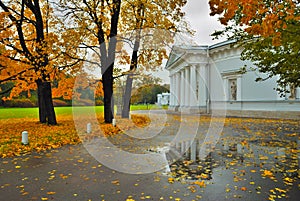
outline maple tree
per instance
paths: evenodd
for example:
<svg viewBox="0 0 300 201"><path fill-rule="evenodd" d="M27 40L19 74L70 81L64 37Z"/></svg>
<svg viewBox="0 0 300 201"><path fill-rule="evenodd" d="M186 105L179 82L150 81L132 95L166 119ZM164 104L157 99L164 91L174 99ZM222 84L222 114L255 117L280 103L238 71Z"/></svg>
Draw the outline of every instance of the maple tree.
<svg viewBox="0 0 300 201"><path fill-rule="evenodd" d="M115 54L117 43L118 24L121 5L121 0L110 0L106 1L100 0L84 0L82 3L75 0L61 0L59 5L62 7L65 13L66 20L70 22L72 28L83 35L86 39L81 44L80 49L88 49L94 53L93 61L89 62L101 68L102 80L104 96L104 118L106 123L111 123L113 118L113 73L115 58Z"/></svg>
<svg viewBox="0 0 300 201"><path fill-rule="evenodd" d="M242 59L248 59L252 61L256 64L259 71L268 74L265 78L258 78L257 81L264 80L273 77L279 77L278 82L278 91L282 93L289 92L293 93L296 87L300 87L299 56L299 38L300 30L299 26L300 18L300 4L298 0L282 0L278 1L268 0L244 0L240 1L236 0L210 0L209 2L211 11L210 15L219 15L219 19L222 24L226 26L224 30L216 32L212 35L217 36L221 34L227 34L228 37L236 39L244 48L242 55Z"/></svg>
<svg viewBox="0 0 300 201"><path fill-rule="evenodd" d="M126 63L130 64L129 71L127 77L124 96L123 98L122 118L129 118L130 102L133 79L138 66L146 71L156 69L162 64L163 59L167 59L167 51L168 45L172 44L174 35L178 32L179 23L184 15L182 8L186 3L186 0L179 0L158 1L140 0L136 1L125 1L122 5L121 22L123 26L121 26L121 31L129 34L130 38L126 39L132 43L132 52L130 62L128 59ZM184 27L186 32L191 32L188 27Z"/></svg>
<svg viewBox="0 0 300 201"><path fill-rule="evenodd" d="M103 97L103 89L102 82L98 80L95 80L94 78L81 68L74 74L66 74L60 73L56 78L54 81L52 92L53 96L53 98L62 98L65 100L72 100L77 101L83 98L84 94L84 92L88 91L90 92L92 97L85 97L85 98L90 100L94 98L95 97Z"/></svg>
<svg viewBox="0 0 300 201"><path fill-rule="evenodd" d="M37 88L39 112L39 119L41 123L57 124L55 113L52 100L52 91L51 82L58 74L74 71L76 71L75 65L80 64L80 60L73 59L77 53L71 48L78 46L78 41L80 41L80 35L73 31L64 29L63 23L57 18L51 5L47 1L35 0L31 1L25 0L20 1L0 1L0 19L1 23L0 28L0 43L1 47L0 60L0 84L12 81L14 82L9 98L16 96L23 91L29 91Z"/></svg>

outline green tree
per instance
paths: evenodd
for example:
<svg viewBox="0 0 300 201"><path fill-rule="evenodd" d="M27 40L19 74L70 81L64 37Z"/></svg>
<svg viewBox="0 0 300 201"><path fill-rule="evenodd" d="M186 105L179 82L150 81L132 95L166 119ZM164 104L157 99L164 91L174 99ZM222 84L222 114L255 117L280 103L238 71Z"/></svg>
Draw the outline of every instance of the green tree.
<svg viewBox="0 0 300 201"><path fill-rule="evenodd" d="M244 50L242 53L242 60L251 60L255 64L257 68L260 72L265 73L266 77L258 77L255 81L263 81L273 77L277 77L277 81L278 85L277 90L283 97L287 91L291 93L291 98L295 98L294 94L295 94L296 87L300 87L300 45L300 41L299 37L295 37L294 34L295 31L300 34L299 22L298 25L289 25L289 28L282 32L280 45L273 45L273 37L267 37L265 38L261 37L252 39L247 42L243 43Z"/></svg>
<svg viewBox="0 0 300 201"><path fill-rule="evenodd" d="M278 77L278 86L277 90L282 94L288 91L294 92L295 88L300 86L300 73L299 69L300 61L300 45L299 41L300 27L300 5L298 0L283 0L279 1L267 0L223 0L225 1L210 0L211 15L219 15L220 22L227 27L221 31L217 31L212 35L217 37L221 34L227 34L228 37L236 40L244 49L242 53L242 59L246 60L250 60L255 63L259 72L267 73L267 77L255 79L258 81L265 80L274 77Z"/></svg>
<svg viewBox="0 0 300 201"><path fill-rule="evenodd" d="M165 92L169 92L169 90L165 87L161 85L151 84L149 85L144 85L140 87L133 93L131 102L134 104L142 103L146 103L153 104L157 101L157 94L160 94Z"/></svg>

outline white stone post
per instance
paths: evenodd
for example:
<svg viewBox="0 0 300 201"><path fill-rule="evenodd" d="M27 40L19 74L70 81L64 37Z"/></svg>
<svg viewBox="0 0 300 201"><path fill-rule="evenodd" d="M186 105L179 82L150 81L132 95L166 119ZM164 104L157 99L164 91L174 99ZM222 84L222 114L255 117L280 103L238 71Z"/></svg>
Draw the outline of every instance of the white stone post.
<svg viewBox="0 0 300 201"><path fill-rule="evenodd" d="M112 126L114 126L115 128L116 124L116 119L112 119Z"/></svg>
<svg viewBox="0 0 300 201"><path fill-rule="evenodd" d="M87 123L87 133L90 134L92 130L91 123Z"/></svg>
<svg viewBox="0 0 300 201"><path fill-rule="evenodd" d="M22 138L21 142L22 144L27 145L28 143L28 132L27 131L23 131L22 134Z"/></svg>

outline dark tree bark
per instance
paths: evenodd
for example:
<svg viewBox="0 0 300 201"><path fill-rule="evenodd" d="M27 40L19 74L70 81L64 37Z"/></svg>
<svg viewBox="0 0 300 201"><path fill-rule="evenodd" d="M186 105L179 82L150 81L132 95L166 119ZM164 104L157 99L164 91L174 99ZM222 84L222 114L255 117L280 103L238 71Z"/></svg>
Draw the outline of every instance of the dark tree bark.
<svg viewBox="0 0 300 201"><path fill-rule="evenodd" d="M106 123L112 123L112 120L114 117L113 113L114 115L113 92L113 76L112 72L113 66L112 64L102 75L103 78L102 78L104 94L104 119Z"/></svg>
<svg viewBox="0 0 300 201"><path fill-rule="evenodd" d="M141 29L143 25L144 9L144 5L142 4L140 4L137 11L136 22L136 26L137 30L135 34L137 34L135 36L134 47L131 59L130 68L130 72L127 77L126 83L124 96L123 97L123 101L122 118L129 118L130 106L130 102L132 90L132 87L134 72L137 68L138 60L138 52L140 47L141 33Z"/></svg>
<svg viewBox="0 0 300 201"><path fill-rule="evenodd" d="M123 118L129 118L130 108L130 102L132 90L132 86L134 74L134 72L137 68L138 58L138 54L140 43L140 38L141 30L139 30L137 34L134 46L134 49L132 54L130 68L130 72L127 77L125 89L125 92L123 98L122 119Z"/></svg>
<svg viewBox="0 0 300 201"><path fill-rule="evenodd" d="M44 82L40 80L37 81L38 91L38 97L39 117L39 121L42 123L47 123L50 125L55 125L57 124L55 112L53 104L52 96L51 83L49 82Z"/></svg>
<svg viewBox="0 0 300 201"><path fill-rule="evenodd" d="M104 94L104 117L105 123L112 123L112 119L114 118L114 114L113 91L113 72L115 57L115 53L117 42L116 35L117 37L118 29L118 24L121 6L121 0L114 0L113 2L114 6L112 10L112 14L110 31L108 48L107 57L106 54L106 48L104 38L103 29L101 29L100 38L102 38L100 45L101 55L102 71L102 75Z"/></svg>
<svg viewBox="0 0 300 201"><path fill-rule="evenodd" d="M124 118L129 118L130 108L130 104L132 89L133 77L133 73L130 73L127 77L126 83L125 90L123 98L123 104L121 117Z"/></svg>

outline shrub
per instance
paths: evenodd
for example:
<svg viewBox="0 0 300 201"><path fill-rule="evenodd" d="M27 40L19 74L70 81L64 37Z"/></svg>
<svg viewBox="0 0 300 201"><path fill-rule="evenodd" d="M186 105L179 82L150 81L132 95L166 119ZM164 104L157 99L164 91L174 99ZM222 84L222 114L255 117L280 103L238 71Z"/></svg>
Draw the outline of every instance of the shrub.
<svg viewBox="0 0 300 201"><path fill-rule="evenodd" d="M92 106L96 104L91 100L87 99L79 99L81 100L77 100L73 101L73 105L76 106Z"/></svg>
<svg viewBox="0 0 300 201"><path fill-rule="evenodd" d="M96 100L95 102L96 106L103 106L104 104L105 103L101 100Z"/></svg>
<svg viewBox="0 0 300 201"><path fill-rule="evenodd" d="M53 99L53 105L56 107L63 106L67 106L70 105L66 102L62 100L57 99Z"/></svg>
<svg viewBox="0 0 300 201"><path fill-rule="evenodd" d="M23 98L25 99L18 99L8 100L4 102L4 107L19 107L23 108L36 107L37 105L37 104L33 102L29 99L27 98Z"/></svg>

